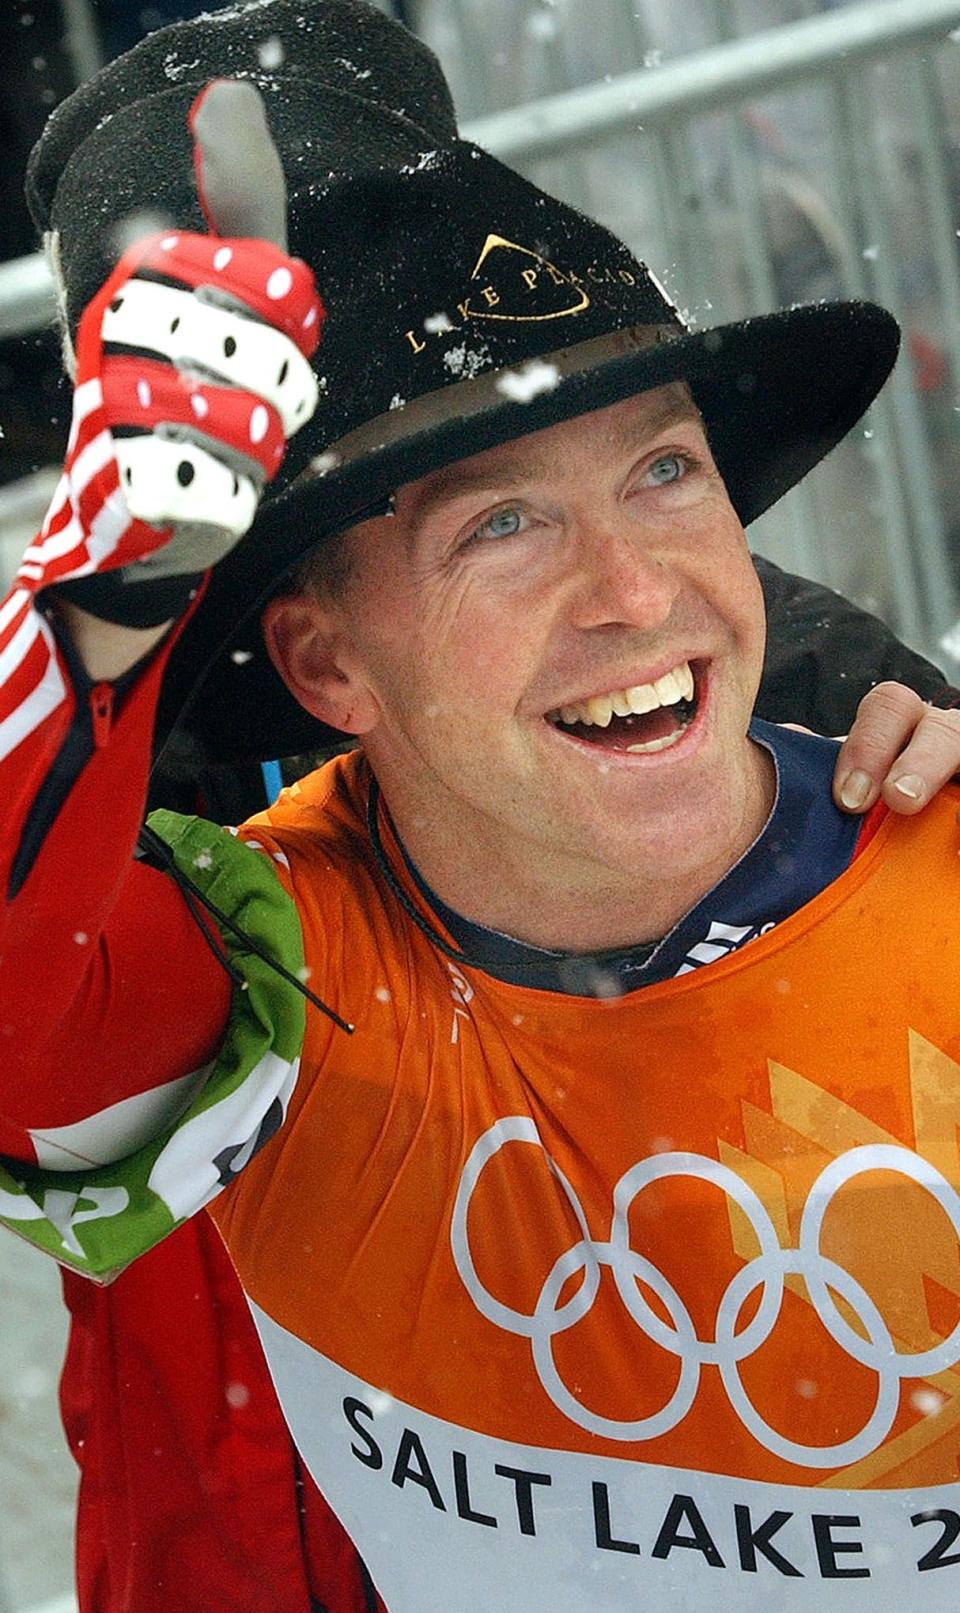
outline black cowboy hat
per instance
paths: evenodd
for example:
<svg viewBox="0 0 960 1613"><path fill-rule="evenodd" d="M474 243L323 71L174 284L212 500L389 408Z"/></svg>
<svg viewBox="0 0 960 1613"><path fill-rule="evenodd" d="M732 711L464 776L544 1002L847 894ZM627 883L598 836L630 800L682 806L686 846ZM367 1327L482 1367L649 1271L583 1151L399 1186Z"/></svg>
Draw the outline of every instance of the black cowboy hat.
<svg viewBox="0 0 960 1613"><path fill-rule="evenodd" d="M289 187L290 249L312 265L329 314L315 361L322 396L249 533L220 566L170 660L159 723L161 736L176 726L193 756L233 762L315 749L331 734L297 705L268 662L259 628L259 610L295 565L323 539L383 507L396 487L471 454L677 379L686 380L703 415L717 463L742 522L750 523L807 473L851 428L881 387L896 358L899 331L891 315L868 303L819 304L703 331L689 331L649 269L606 229L538 189L457 134L447 87L434 57L418 40L362 0L257 0L154 33L59 107L31 160L27 191L38 225L56 233L70 326L113 266L111 229L144 205L179 227L205 229L195 190L187 112L196 93L213 76L249 77L260 86Z"/></svg>

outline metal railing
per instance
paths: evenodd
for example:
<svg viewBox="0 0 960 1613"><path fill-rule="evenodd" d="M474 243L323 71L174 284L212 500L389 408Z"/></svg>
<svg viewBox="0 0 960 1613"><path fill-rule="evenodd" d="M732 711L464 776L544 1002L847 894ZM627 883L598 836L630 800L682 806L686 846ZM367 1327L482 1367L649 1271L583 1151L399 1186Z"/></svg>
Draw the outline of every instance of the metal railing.
<svg viewBox="0 0 960 1613"><path fill-rule="evenodd" d="M44 257L40 252L14 259L0 265L0 339L30 334L53 322L56 315L56 300L52 277Z"/></svg>
<svg viewBox="0 0 960 1613"><path fill-rule="evenodd" d="M908 46L942 42L960 22L960 4L955 0L885 0L816 16L719 45L707 51L582 87L472 121L462 132L503 160L516 162L598 143L619 131L695 118L733 103L781 90L822 70L846 74L856 66Z"/></svg>
<svg viewBox="0 0 960 1613"><path fill-rule="evenodd" d="M749 117L759 98L804 88L823 103L823 147L814 179L782 163L779 183L801 189L833 259L836 294L876 299L892 310L911 333L914 313L905 287L895 199L883 183L885 150L883 75L893 65L912 115L908 157L925 215L923 249L936 283L935 326L948 373L944 385L960 396L960 258L957 241L959 208L948 163L953 149L935 57L941 52L944 77L960 81L960 5L954 0L886 0L809 18L666 63L651 71L648 66L476 120L465 132L492 152L539 178L545 159L564 159L553 171L567 197L603 217L602 190L589 158L634 149L637 184L651 190L646 222L660 213L668 283L705 323L782 306L771 239L769 190L777 181L776 165L763 162ZM753 545L789 567L816 576L878 609L916 646L942 659L942 639L956 618L957 558L949 549L960 540L960 505L951 440L938 463L935 433L911 377L909 347L859 439L860 465L846 449L847 477L834 465L817 472L753 529ZM723 210L704 205L704 165L694 138L709 118L729 157L730 193ZM956 437L958 417L950 403L941 408L940 433ZM847 546L830 539L831 512L847 533ZM868 542L855 558L848 548L866 535ZM642 255L652 256L641 239L630 240Z"/></svg>

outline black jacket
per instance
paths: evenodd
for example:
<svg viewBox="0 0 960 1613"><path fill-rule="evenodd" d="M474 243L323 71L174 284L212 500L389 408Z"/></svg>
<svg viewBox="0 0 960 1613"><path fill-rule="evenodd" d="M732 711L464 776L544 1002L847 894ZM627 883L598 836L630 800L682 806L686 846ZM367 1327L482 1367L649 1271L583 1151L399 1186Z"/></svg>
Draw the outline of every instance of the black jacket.
<svg viewBox="0 0 960 1613"><path fill-rule="evenodd" d="M886 624L824 586L785 572L769 561L756 556L755 564L763 586L768 618L768 640L762 681L756 707L758 715L772 722L794 721L825 735L844 735L851 727L860 699L877 683L889 679L905 683L934 705L946 707L960 704L960 690L949 685L940 669L901 643Z"/></svg>

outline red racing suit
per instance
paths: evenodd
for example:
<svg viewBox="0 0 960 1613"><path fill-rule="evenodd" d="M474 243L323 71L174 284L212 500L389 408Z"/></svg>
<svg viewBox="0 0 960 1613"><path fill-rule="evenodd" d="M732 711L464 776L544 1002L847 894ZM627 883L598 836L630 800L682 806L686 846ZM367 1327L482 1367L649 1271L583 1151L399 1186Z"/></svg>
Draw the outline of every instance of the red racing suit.
<svg viewBox="0 0 960 1613"><path fill-rule="evenodd" d="M105 1288L64 1269L62 1275L72 1328L59 1391L64 1428L80 1472L77 1524L77 1594L80 1613L168 1613L169 1608L228 1608L234 1613L369 1613L381 1606L355 1549L303 1466L286 1427L247 1305L219 1234L207 1215L197 1215Z"/></svg>
<svg viewBox="0 0 960 1613"><path fill-rule="evenodd" d="M190 1221L107 1291L63 1269L73 1329L60 1390L64 1427L81 1470L77 1575L81 1613L146 1613L174 1606L285 1613L322 1607L333 1613L364 1613L379 1605L358 1556L299 1461L281 1415L247 1308L218 1235L205 1216ZM1 853L7 897L0 922L0 982L23 966L33 979L31 1028L3 1014L2 1150L14 1157L24 1153L16 1093L30 1110L41 1090L55 1097L50 1120L68 1125L82 1114L90 1078L83 1049L97 1036L92 1020L105 1013L119 1036L98 1066L108 1104L147 1090L168 1069L196 1067L215 1046L229 1006L230 982L167 878L132 857L144 796L153 705L172 638L143 673L113 724L111 686L90 686L21 588L0 605L0 663L6 670L0 696ZM47 835L43 833L60 763L74 769L87 753L80 783ZM90 785L109 803L109 833L91 835L83 800ZM147 909L164 929L174 968L156 970L155 932L142 921ZM48 1006L72 998L77 1014L71 1026ZM43 852L28 873L16 855L40 844Z"/></svg>

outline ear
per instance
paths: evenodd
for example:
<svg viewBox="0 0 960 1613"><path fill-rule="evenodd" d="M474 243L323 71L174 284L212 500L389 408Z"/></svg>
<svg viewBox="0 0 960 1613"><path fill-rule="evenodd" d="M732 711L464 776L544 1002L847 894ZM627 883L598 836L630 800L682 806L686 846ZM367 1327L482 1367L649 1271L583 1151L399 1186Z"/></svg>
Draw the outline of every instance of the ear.
<svg viewBox="0 0 960 1613"><path fill-rule="evenodd" d="M299 704L315 718L341 731L357 734L368 732L380 718L377 703L361 677L349 667L335 612L311 593L303 591L273 598L263 610L261 621L263 637L272 664Z"/></svg>

